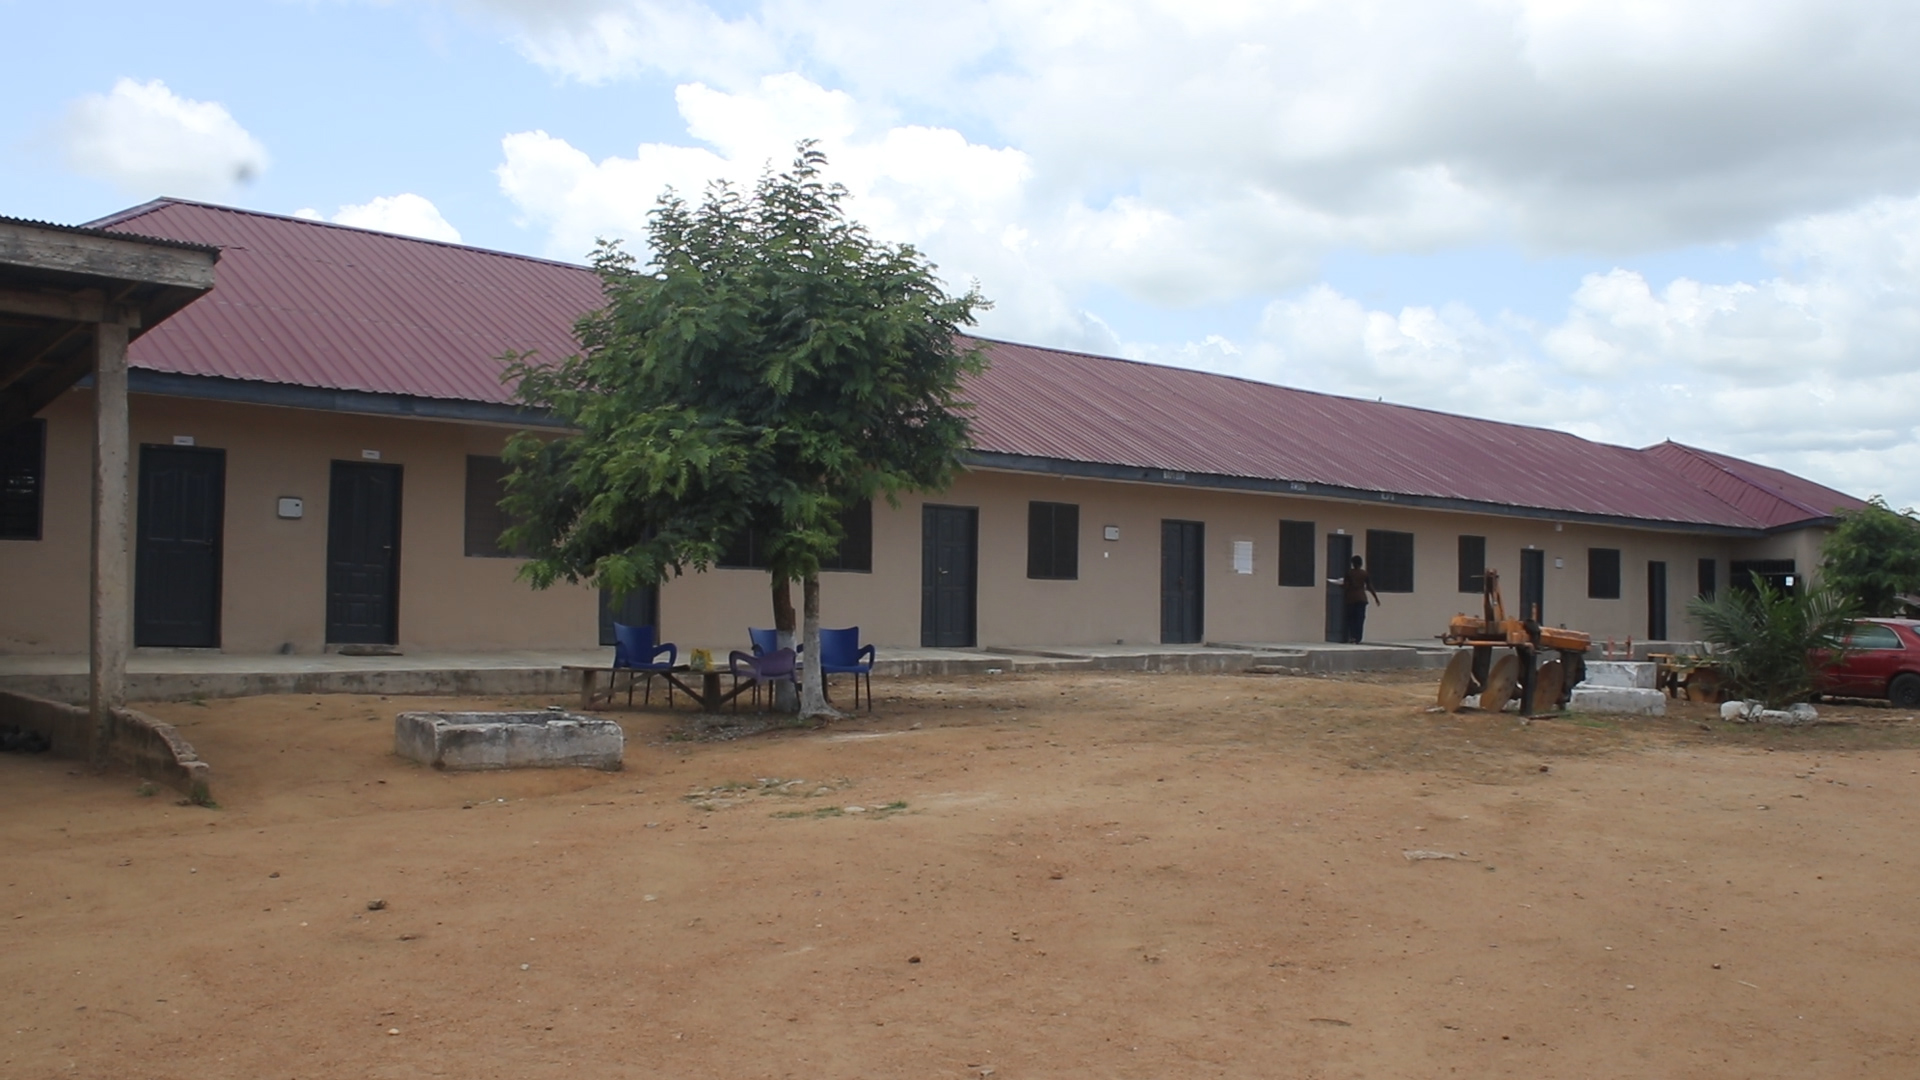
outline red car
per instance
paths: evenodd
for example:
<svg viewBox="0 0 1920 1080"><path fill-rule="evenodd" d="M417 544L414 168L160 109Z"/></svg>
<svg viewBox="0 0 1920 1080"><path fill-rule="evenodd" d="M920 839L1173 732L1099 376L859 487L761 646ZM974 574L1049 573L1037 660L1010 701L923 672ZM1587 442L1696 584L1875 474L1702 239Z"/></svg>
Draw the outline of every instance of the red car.
<svg viewBox="0 0 1920 1080"><path fill-rule="evenodd" d="M1822 672L1820 692L1828 695L1863 698L1884 698L1901 708L1920 708L1920 620L1896 619L1866 619L1855 623L1849 635L1845 656L1841 663Z"/></svg>

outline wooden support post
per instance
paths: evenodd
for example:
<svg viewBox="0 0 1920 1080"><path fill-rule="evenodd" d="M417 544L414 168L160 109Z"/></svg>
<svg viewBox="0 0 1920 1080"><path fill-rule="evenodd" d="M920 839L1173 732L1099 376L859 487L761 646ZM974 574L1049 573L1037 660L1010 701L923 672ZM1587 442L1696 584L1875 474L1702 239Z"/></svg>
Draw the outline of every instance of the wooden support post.
<svg viewBox="0 0 1920 1080"><path fill-rule="evenodd" d="M90 667L89 700L94 729L91 757L95 766L105 765L114 723L113 710L124 704L127 659L131 643L131 607L130 446L127 363L128 327L119 323L103 322L95 325L94 405L95 439L93 462L90 618Z"/></svg>

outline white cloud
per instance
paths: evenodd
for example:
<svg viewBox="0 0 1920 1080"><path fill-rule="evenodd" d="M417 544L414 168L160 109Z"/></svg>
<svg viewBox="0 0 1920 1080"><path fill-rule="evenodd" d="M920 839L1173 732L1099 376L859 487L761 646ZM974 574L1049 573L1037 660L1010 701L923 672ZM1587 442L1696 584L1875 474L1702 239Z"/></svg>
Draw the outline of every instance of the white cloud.
<svg viewBox="0 0 1920 1080"><path fill-rule="evenodd" d="M430 200L413 193L403 193L398 195L377 197L366 203L342 206L330 219L311 207L295 211L294 216L425 239L455 243L461 240L460 232L444 218L438 209Z"/></svg>
<svg viewBox="0 0 1920 1080"><path fill-rule="evenodd" d="M1114 348L1112 335L1070 304L1061 269L1035 260L1042 245L1021 226L1031 168L1024 153L970 142L953 129L913 126L870 126L854 99L790 73L763 78L749 91L731 94L700 84L682 85L675 96L689 132L708 147L645 143L631 156L595 160L565 141L542 131L518 132L503 139L498 182L526 221L545 230L549 255L579 260L600 236L644 242L647 215L668 186L693 200L715 179L749 186L769 164L784 168L800 138L817 138L830 157L830 176L851 192L850 212L885 240L912 243L936 258L950 287L963 290L971 280L992 281L997 330L1088 347Z"/></svg>
<svg viewBox="0 0 1920 1080"><path fill-rule="evenodd" d="M269 164L265 148L236 121L222 104L181 98L158 79L143 83L122 77L107 94L88 94L71 103L57 138L69 167L81 174L109 181L135 196L173 195L202 198L220 197L258 176Z"/></svg>
<svg viewBox="0 0 1920 1080"><path fill-rule="evenodd" d="M1607 442L1647 445L1669 437L1782 467L1858 494L1883 493L1899 506L1920 504L1920 306L1920 197L1875 200L1847 212L1799 217L1773 233L1778 276L1755 282L1707 283L1680 278L1658 289L1629 268L1588 275L1572 295L1564 318L1548 328L1490 321L1463 306L1374 311L1324 285L1268 305L1258 336L1249 341L1178 347L1135 346L1129 351L1150 359L1339 393L1566 430Z"/></svg>
<svg viewBox="0 0 1920 1080"><path fill-rule="evenodd" d="M1761 0L1732 6L1715 0L1497 0L1253 3L960 0L933 8L868 0L767 0L725 17L692 0L468 0L510 23L529 56L564 76L593 81L651 72L745 92L762 76L793 70L849 91L877 110L931 111L1020 148L1052 202L1108 209L1116 192L1186 226L1190 250L1226 243L1204 297L1277 281L1231 250L1241 220L1264 242L1291 245L1310 258L1334 245L1414 251L1464 239L1519 240L1539 250L1632 250L1747 237L1791 216L1851 206L1864 197L1920 187L1920 83L1910 77L1910 57L1920 49L1920 9L1904 0ZM1145 276L1129 287L1159 298L1161 283Z"/></svg>
<svg viewBox="0 0 1920 1080"><path fill-rule="evenodd" d="M519 49L533 62L586 83L601 83L653 70L676 77L707 79L731 84L780 67L778 47L753 16L730 20L694 0L463 0L462 6L503 17L518 28Z"/></svg>

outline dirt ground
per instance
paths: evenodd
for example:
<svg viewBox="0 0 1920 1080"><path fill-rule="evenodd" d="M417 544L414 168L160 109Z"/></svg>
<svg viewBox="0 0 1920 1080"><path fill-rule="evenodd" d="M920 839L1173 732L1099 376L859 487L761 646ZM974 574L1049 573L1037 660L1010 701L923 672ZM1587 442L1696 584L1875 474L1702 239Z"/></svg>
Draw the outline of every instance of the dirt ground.
<svg viewBox="0 0 1920 1080"><path fill-rule="evenodd" d="M392 756L392 715L405 708L527 704L376 697L279 697L156 706L216 766L216 809L42 756L0 755L0 1074L9 1077L996 1077L1912 1077L1920 1074L1920 720L1882 707L1827 708L1828 723L1800 730L1737 728L1697 705L1658 721L1429 715L1433 675L1321 678L1099 674L884 682L872 717L727 741L686 739L687 713L615 712L628 731L627 770L440 774Z"/></svg>

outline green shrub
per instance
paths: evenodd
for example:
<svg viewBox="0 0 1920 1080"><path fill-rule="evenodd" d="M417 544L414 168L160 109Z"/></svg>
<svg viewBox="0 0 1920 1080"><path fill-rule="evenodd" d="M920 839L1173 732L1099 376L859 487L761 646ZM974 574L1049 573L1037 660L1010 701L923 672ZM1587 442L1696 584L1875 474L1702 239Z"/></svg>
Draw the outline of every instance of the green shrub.
<svg viewBox="0 0 1920 1080"><path fill-rule="evenodd" d="M1807 698L1819 684L1816 651L1825 651L1827 666L1839 660L1849 624L1856 612L1852 597L1824 582L1799 592L1779 590L1754 573L1752 591L1728 588L1712 599L1697 598L1688 606L1714 650L1730 686L1745 698L1762 702L1769 709L1779 709Z"/></svg>

